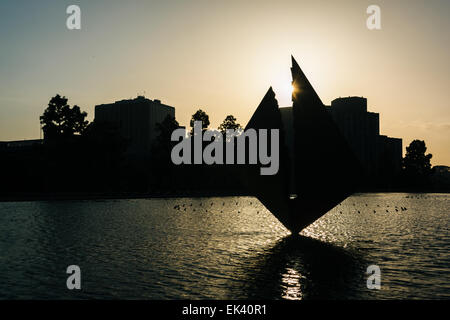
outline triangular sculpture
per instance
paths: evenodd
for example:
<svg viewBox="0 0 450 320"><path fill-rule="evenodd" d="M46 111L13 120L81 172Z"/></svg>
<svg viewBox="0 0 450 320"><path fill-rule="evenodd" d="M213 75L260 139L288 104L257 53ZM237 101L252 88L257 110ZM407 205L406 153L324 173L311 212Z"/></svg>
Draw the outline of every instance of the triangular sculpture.
<svg viewBox="0 0 450 320"><path fill-rule="evenodd" d="M247 184L250 190L282 224L294 234L296 234L330 210L354 192L361 172L361 167L340 131L296 61L292 56L292 73L294 90L292 98L293 108L279 108L272 88L269 89L247 125L245 129L280 129L280 167L278 173L272 176L263 176L255 166L249 166L247 173Z"/></svg>

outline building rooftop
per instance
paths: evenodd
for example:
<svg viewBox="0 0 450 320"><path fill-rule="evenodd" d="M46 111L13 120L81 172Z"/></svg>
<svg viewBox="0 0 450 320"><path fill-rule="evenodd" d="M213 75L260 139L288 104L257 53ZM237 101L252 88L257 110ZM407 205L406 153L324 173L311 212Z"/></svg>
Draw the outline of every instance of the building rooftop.
<svg viewBox="0 0 450 320"><path fill-rule="evenodd" d="M118 100L112 103L108 103L97 105L97 107L108 106L120 104L135 104L148 103L160 105L164 107L168 107L172 108L174 107L161 103L161 100L157 99L152 100L147 98L144 96L137 96L136 98L132 99L128 99Z"/></svg>

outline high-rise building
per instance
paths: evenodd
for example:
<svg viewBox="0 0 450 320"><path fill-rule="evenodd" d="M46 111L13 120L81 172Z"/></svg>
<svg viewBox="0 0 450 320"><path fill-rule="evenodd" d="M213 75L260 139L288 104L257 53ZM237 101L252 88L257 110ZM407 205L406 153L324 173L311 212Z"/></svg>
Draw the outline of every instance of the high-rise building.
<svg viewBox="0 0 450 320"><path fill-rule="evenodd" d="M161 103L161 100L151 100L139 95L136 99L116 101L115 103L98 105L95 108L95 121L112 123L117 125L122 136L128 140L129 145L128 152L133 155L149 155L152 145L157 136L157 123L161 123L168 115L175 118L175 108Z"/></svg>
<svg viewBox="0 0 450 320"><path fill-rule="evenodd" d="M401 168L402 148L402 139L388 137L380 134L379 129L379 113L367 112L367 99L362 97L347 97L345 98L338 98L332 101L328 109L336 123L365 170L367 175L372 177L381 176L392 176L398 174Z"/></svg>
<svg viewBox="0 0 450 320"><path fill-rule="evenodd" d="M367 112L367 99L363 97L348 97L344 98L338 98L332 101L331 106L326 106L326 110L331 114L333 119L343 135L346 139L348 144L361 164L367 177L386 181L398 174L401 170L402 150L402 139L388 137L384 135L380 135L379 124L379 113ZM280 109L282 120L285 125L286 135L287 139L292 136L292 132L293 107L284 107Z"/></svg>

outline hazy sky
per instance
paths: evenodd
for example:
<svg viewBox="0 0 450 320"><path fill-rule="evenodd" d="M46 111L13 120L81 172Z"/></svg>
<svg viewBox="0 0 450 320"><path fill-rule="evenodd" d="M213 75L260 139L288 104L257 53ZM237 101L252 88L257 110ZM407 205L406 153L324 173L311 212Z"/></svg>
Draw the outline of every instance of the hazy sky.
<svg viewBox="0 0 450 320"><path fill-rule="evenodd" d="M69 104L77 104L93 118L95 105L133 97L144 92L148 98L157 99L176 108L176 117L181 124L187 125L192 114L200 107L209 114L212 126L216 126L230 113L244 126L269 87L273 86L281 106L290 105L290 54L294 55L325 104L340 96L363 96L368 98L369 111L380 112L380 129L382 134L403 138L404 147L416 138L424 140L433 156L432 163L450 165L450 61L449 57L450 1L375 0L343 1L261 1L213 1L153 1L91 0L87 1L39 0L0 0L0 140L39 138L39 118L51 97L57 93L69 97ZM366 26L366 9L371 3L381 6L381 30L368 30ZM72 4L80 5L82 30L66 29L66 7Z"/></svg>

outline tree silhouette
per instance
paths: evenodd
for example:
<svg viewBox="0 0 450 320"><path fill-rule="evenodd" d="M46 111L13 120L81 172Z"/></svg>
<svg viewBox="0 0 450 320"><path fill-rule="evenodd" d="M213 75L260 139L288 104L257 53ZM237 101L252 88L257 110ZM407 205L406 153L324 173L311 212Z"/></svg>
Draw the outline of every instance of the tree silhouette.
<svg viewBox="0 0 450 320"><path fill-rule="evenodd" d="M420 140L413 140L410 144L406 149L406 154L402 161L402 165L405 177L407 183L416 186L424 186L426 183L428 178L432 172L431 164L430 161L432 157L432 154L426 154L427 147L424 141Z"/></svg>
<svg viewBox="0 0 450 320"><path fill-rule="evenodd" d="M413 140L410 144L406 149L406 154L403 160L403 167L405 171L420 175L427 175L431 173L431 165L430 161L432 157L432 154L425 154L427 149L424 141L420 140Z"/></svg>
<svg viewBox="0 0 450 320"><path fill-rule="evenodd" d="M179 123L171 115L167 115L161 123L156 123L156 130L158 133L156 140L152 147L152 160L154 171L153 187L163 187L168 188L173 187L175 177L173 165L171 159L171 151L176 142L171 141L172 132L179 127Z"/></svg>
<svg viewBox="0 0 450 320"><path fill-rule="evenodd" d="M175 129L179 128L179 123L171 115L167 115L164 120L160 123L156 123L156 130L158 133L155 144L155 148L162 150L168 151L169 155L172 148L172 144L171 137L172 133Z"/></svg>
<svg viewBox="0 0 450 320"><path fill-rule="evenodd" d="M123 172L126 166L125 153L130 142L122 136L119 128L116 123L92 121L84 131L80 143L82 144L83 162L89 181L86 185L86 189L106 190L110 191L114 189L120 189L120 184L125 180Z"/></svg>
<svg viewBox="0 0 450 320"><path fill-rule="evenodd" d="M194 122L197 121L202 121L202 129L203 131L207 129L208 128L210 124L209 117L203 110L199 109L193 114L191 119L190 122L190 127L193 128L194 126ZM193 130L192 128L192 130L191 133Z"/></svg>
<svg viewBox="0 0 450 320"><path fill-rule="evenodd" d="M56 96L52 98L43 114L40 118L40 122L43 127L44 135L44 140L70 137L76 134L82 134L88 125L88 121L86 120L87 114L86 112L81 112L80 108L77 106L70 107L67 103L68 99L57 94Z"/></svg>
<svg viewBox="0 0 450 320"><path fill-rule="evenodd" d="M93 146L95 152L112 153L124 153L129 145L129 141L128 141L121 135L119 127L114 123L106 122L102 122L92 121L86 128L83 132L84 141L83 141L86 145Z"/></svg>
<svg viewBox="0 0 450 320"><path fill-rule="evenodd" d="M238 129L242 129L242 126L238 123L236 123L236 119L237 120L233 115L227 115L221 125L220 123L219 129L224 135L226 134L226 130L231 130L231 129L235 130Z"/></svg>

